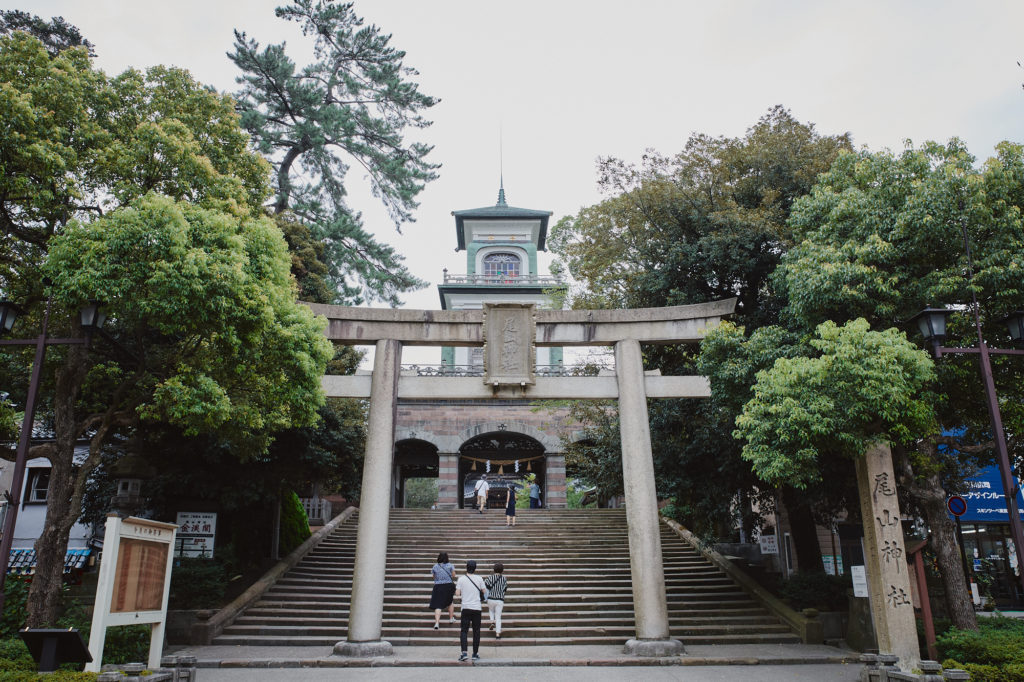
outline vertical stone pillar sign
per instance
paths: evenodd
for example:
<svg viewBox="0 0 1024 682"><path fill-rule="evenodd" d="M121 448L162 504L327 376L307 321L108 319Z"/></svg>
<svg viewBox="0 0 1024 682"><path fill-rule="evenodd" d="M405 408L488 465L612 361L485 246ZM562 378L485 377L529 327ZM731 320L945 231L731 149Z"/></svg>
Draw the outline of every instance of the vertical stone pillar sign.
<svg viewBox="0 0 1024 682"><path fill-rule="evenodd" d="M909 671L918 665L920 656L908 568L890 447L887 443L876 443L860 458L855 460L864 532L865 557L869 594L879 653L898 656L902 667Z"/></svg>

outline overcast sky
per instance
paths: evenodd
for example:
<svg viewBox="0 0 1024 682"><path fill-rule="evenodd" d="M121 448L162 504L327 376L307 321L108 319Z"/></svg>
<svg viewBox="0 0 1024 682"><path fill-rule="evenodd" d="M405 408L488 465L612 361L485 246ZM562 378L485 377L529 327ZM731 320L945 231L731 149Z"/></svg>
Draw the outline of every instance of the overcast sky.
<svg viewBox="0 0 1024 682"><path fill-rule="evenodd" d="M510 206L554 211L552 222L600 199L595 184L595 160L602 155L637 161L647 147L667 154L679 151L693 132L737 137L776 103L826 134L850 132L857 147L901 149L904 142L963 138L978 159L988 157L999 140L1024 141L1024 68L1024 1L894 2L803 2L619 1L356 0L355 12L393 35L392 45L407 52L405 64L418 70L421 90L442 100L427 113L435 124L420 135L435 148L430 158L441 165L440 177L421 194L417 220L398 235L382 211L374 209L357 170L350 175L354 205L365 210L368 228L403 252L412 271L432 286L405 297L407 307L439 308L436 286L444 266L454 273L465 272L465 253L455 253L454 210L494 204L499 178L499 128L503 139L505 188ZM97 65L110 73L168 63L189 69L198 80L234 92L236 69L226 56L236 27L264 44L286 40L297 48L304 44L295 26L274 17L275 0L22 0L0 0L0 8L27 10L47 18L61 14L96 45Z"/></svg>

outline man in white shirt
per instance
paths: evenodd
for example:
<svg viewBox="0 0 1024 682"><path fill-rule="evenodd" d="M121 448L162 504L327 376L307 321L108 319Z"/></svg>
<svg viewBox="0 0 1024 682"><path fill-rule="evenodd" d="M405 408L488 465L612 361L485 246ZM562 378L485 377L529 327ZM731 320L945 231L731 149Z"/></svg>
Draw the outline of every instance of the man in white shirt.
<svg viewBox="0 0 1024 682"><path fill-rule="evenodd" d="M484 581L474 574L478 563L474 560L468 560L466 568L466 572L457 579L455 597L461 597L461 626L460 635L461 653L458 661L464 661L468 659L467 648L469 627L473 627L473 651L472 658L474 662L481 659L478 653L479 647L482 610L482 602L486 600L486 589Z"/></svg>
<svg viewBox="0 0 1024 682"><path fill-rule="evenodd" d="M489 485L486 474L483 474L480 480L478 480L475 486L475 491L479 513L482 514L486 504L487 496L489 489Z"/></svg>

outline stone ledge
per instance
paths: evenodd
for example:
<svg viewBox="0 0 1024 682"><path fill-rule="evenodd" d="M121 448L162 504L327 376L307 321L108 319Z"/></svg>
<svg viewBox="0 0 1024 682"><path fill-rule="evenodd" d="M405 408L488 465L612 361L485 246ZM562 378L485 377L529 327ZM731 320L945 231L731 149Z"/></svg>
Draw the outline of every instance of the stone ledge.
<svg viewBox="0 0 1024 682"><path fill-rule="evenodd" d="M318 659L246 660L198 661L197 668L252 668L257 669L320 668L418 667L457 667L474 665L484 667L625 667L648 666L734 666L850 664L858 662L857 654L852 653L848 656L822 656L796 657L792 656L736 657L692 657L684 655L678 656L648 657L627 656L600 658L561 658L541 659L519 658L486 658L476 662L457 660L457 654L442 658L347 657L337 656Z"/></svg>

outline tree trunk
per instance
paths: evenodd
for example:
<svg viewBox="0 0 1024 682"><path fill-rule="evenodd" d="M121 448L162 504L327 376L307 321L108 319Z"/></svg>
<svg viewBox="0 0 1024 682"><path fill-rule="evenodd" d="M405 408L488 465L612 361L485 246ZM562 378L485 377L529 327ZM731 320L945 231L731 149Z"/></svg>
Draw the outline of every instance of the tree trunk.
<svg viewBox="0 0 1024 682"><path fill-rule="evenodd" d="M964 574L962 557L955 533L955 522L949 518L946 508L946 492L941 486L937 475L931 475L926 480L928 487L923 490L924 494L918 500L918 504L931 531L930 544L937 557L945 591L948 612L953 625L960 629L977 630L977 621L972 599Z"/></svg>
<svg viewBox="0 0 1024 682"><path fill-rule="evenodd" d="M943 487L938 473L932 473L923 478L916 477L906 453L896 450L899 457L901 476L900 484L911 497L921 512L930 531L929 543L935 553L945 592L947 610L953 625L959 629L977 630L977 621L973 603L964 572L962 555L955 533L955 522L949 518L946 508L947 494Z"/></svg>
<svg viewBox="0 0 1024 682"><path fill-rule="evenodd" d="M65 364L57 371L54 401L54 421L56 441L49 449L51 471L47 493L47 507L43 530L35 544L36 566L27 601L28 615L26 625L33 628L55 625L63 609L63 568L70 530L80 514L80 508L72 509L72 502L77 475L85 473L77 471L74 465L74 451L77 434L75 415L75 403L86 371L85 348L81 346L70 346Z"/></svg>
<svg viewBox="0 0 1024 682"><path fill-rule="evenodd" d="M824 567L816 529L811 509L803 500L801 492L789 486L782 488L782 498L788 514L791 533L799 571L806 573L824 572Z"/></svg>
<svg viewBox="0 0 1024 682"><path fill-rule="evenodd" d="M48 487L46 517L43 529L35 544L37 562L28 597L28 615L26 626L35 628L55 626L63 608L63 568L68 542L70 527L66 522L70 512L69 507L68 491L73 487L73 471L70 454L58 453L51 460L52 465Z"/></svg>

